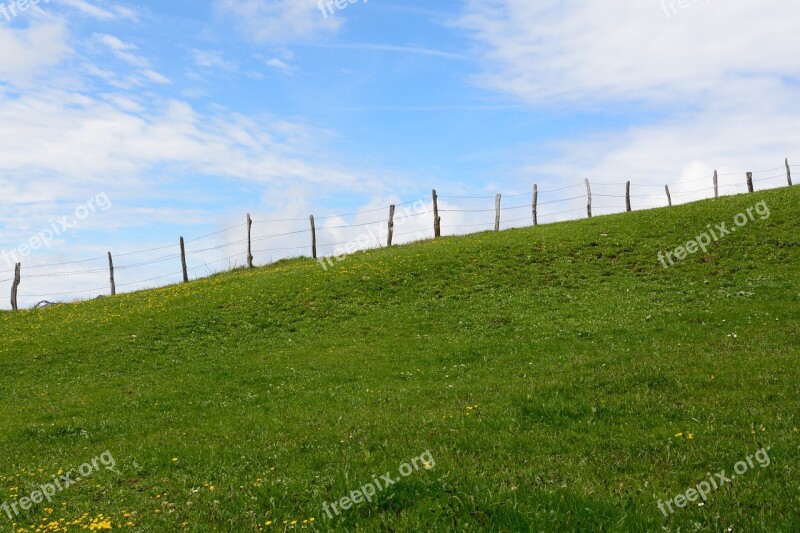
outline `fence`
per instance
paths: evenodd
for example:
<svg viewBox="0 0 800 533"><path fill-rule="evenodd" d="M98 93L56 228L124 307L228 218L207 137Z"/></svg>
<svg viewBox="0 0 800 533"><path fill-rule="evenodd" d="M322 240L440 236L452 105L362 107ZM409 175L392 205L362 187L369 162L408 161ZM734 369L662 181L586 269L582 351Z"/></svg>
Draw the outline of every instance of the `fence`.
<svg viewBox="0 0 800 533"><path fill-rule="evenodd" d="M792 186L791 167L787 159L784 166L753 172L719 174L683 181L681 186L705 181L709 186L691 190L670 190L670 186L637 184L628 181L624 183L592 183L587 178L584 182L541 191L535 184L530 192L503 196L440 196L435 189L430 196L412 201L351 213L319 217L254 220L248 213L245 222L189 240L180 237L176 243L131 252L66 262L27 266L24 270L24 280L53 279L60 280L103 276L107 281L100 287L74 291L37 294L17 294L23 279L22 264L16 263L13 270L0 273L2 283L11 282L11 310L18 310L18 298L34 299L96 294L115 296L118 288L133 287L144 288L145 284L174 278L166 282L190 282L190 274L215 264L227 262L229 267L237 266L236 260L241 259L241 266L254 267L255 254L274 253L287 257L309 254L325 268L333 265L333 258L361 250L382 246L390 246L427 238L440 238L443 230L453 235L488 230L500 231L503 224L507 228L529 225L537 226L544 221L567 220L577 212L585 212L589 219L598 213L672 206L674 199L697 199L711 197L718 198L721 190L746 188L746 192L754 192L755 184L784 179ZM122 273L152 269L169 262L180 266L181 270L140 280L116 283ZM210 252L222 254L235 247L241 247L236 254L189 268L187 260ZM362 231L358 238L345 239L338 242L318 243L318 233L341 235L343 230ZM459 222L465 217L488 216L493 215L493 222L442 225L443 220ZM211 238L225 238L223 244L187 250L187 245L198 245L202 241ZM253 236L253 229L282 227L292 230ZM356 222L361 217L384 211L389 217L367 222ZM494 207L452 205L452 200L463 203L492 201ZM411 220L418 229L395 234L395 229ZM719 177L740 176L744 178L736 183L721 185ZM586 206L551 212L555 206L569 207L585 200ZM593 204L596 199L609 199L618 205L602 206ZM508 219L502 214L527 211L525 216ZM270 241L273 246L254 250L253 245ZM79 270L79 265L87 265L102 262L102 266ZM616 188L610 194L598 193L598 188ZM645 194L655 188L664 188L664 194ZM308 241L298 246L296 240L307 233ZM138 260L132 259L148 254L167 254ZM512 199L516 204L503 207L503 199ZM115 264L115 259L134 260L126 264ZM351 223L340 223L348 217L358 217ZM424 216L432 216L432 222L424 222ZM396 218L398 208L406 211ZM282 240L294 246L280 246ZM234 232L242 232L236 237L230 236ZM334 225L324 225L328 220Z"/></svg>

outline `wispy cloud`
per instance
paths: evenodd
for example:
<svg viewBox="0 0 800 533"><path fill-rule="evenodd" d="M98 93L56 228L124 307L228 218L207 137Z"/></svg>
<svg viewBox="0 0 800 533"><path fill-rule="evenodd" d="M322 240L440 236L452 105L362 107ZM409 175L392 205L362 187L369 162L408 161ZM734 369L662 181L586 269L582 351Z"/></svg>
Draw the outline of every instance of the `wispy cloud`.
<svg viewBox="0 0 800 533"><path fill-rule="evenodd" d="M419 55L466 61L471 60L470 56L464 54L417 46L404 46L373 43L334 43L324 44L304 43L305 46L321 48L356 50L395 53Z"/></svg>
<svg viewBox="0 0 800 533"><path fill-rule="evenodd" d="M238 65L234 62L226 59L223 52L217 51L213 51L195 49L191 51L192 58L196 66L205 69L216 69L226 71L234 71L238 70Z"/></svg>
<svg viewBox="0 0 800 533"><path fill-rule="evenodd" d="M108 9L95 5L85 0L60 0L61 3L70 7L88 16L103 20L111 20L119 18L123 18L133 20L138 20L138 14L133 9L118 5L113 5Z"/></svg>
<svg viewBox="0 0 800 533"><path fill-rule="evenodd" d="M284 73L289 74L293 72L293 68L285 62L277 57L273 57L273 58L266 60L265 63L268 66L276 70L280 71Z"/></svg>
<svg viewBox="0 0 800 533"><path fill-rule="evenodd" d="M322 34L330 34L336 31L341 25L340 19L333 17L324 18L319 11L319 0L215 0L215 9L222 19L232 19L244 36L250 40L260 43L288 43L303 39L313 38Z"/></svg>
<svg viewBox="0 0 800 533"><path fill-rule="evenodd" d="M351 112L366 111L395 111L404 112L408 111L421 112L426 112L469 111L492 111L515 110L523 109L525 106L518 105L415 105L417 106L389 105L361 106L343 107L332 108L333 111Z"/></svg>
<svg viewBox="0 0 800 533"><path fill-rule="evenodd" d="M152 68L149 60L143 56L133 52L139 47L108 34L95 33L94 39L108 48L114 56L138 69L136 74L122 76L118 72L108 73L101 70L94 70L95 74L105 79L116 86L123 88L132 88L146 82L150 82L158 84L169 84L170 80L165 76L157 72Z"/></svg>
<svg viewBox="0 0 800 533"><path fill-rule="evenodd" d="M142 56L135 54L134 51L138 49L134 44L127 43L112 35L98 33L94 35L97 41L103 44L113 52L116 57L134 66L141 67L149 67L149 61Z"/></svg>

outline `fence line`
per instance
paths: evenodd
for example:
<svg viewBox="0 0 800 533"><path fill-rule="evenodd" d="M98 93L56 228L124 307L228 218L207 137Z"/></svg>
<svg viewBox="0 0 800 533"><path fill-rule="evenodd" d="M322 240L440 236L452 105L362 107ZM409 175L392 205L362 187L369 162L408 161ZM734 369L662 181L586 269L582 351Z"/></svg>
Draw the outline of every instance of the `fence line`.
<svg viewBox="0 0 800 533"><path fill-rule="evenodd" d="M253 253L284 252L307 250L316 259L318 249L354 244L355 240L327 243L317 241L317 233L335 230L374 227L386 224L389 234L385 246L392 247L394 238L426 233L436 239L440 237L442 229L449 230L483 227L499 231L502 224L507 225L527 221L536 227L540 220L585 211L590 219L594 211L618 210L633 211L632 200L661 200L657 205L639 206L640 210L672 205L673 199L714 191L714 197L718 197L720 189L747 187L748 192L753 192L756 184L784 178L792 186L791 166L787 159L784 166L754 172L724 173L714 172L714 176L683 180L681 184L713 179L712 186L689 190L670 190L670 185L637 184L630 181L618 183L588 181L551 189L540 189L535 184L530 192L506 195L477 196L438 195L435 189L430 196L388 206L350 213L321 216L307 218L266 219L254 220L248 212L245 222L188 240L181 237L179 242L180 252L128 264L114 264L114 260L165 250L176 250L175 244L161 246L130 252L85 259L25 267L24 279L57 278L98 274L107 274L109 285L97 288L44 294L17 294L22 278L22 265L17 263L13 270L1 274L14 274L0 283L13 282L11 290L11 310L17 310L17 298L40 298L86 294L102 291L115 295L118 288L141 284L180 275L184 283L189 283L189 273L215 264L234 261L244 254L246 267L253 268ZM179 260L182 267L180 271L133 282L116 283L120 272ZM395 209L401 206L415 205L422 202L426 209L402 215L403 220L433 214L433 227L395 233ZM495 212L495 222L441 226L443 213L486 213ZM188 250L185 246L241 228L245 228L246 238L210 247ZM186 258L212 251L220 251L235 246L243 246L243 250L228 257L187 268ZM364 223L317 227L316 222L388 211L390 217ZM306 234L311 233L309 243L299 246L273 247L253 250L253 243ZM306 229L252 237L253 225L303 223ZM439 209L439 200L485 200L496 199L494 208L476 209L446 206ZM587 199L587 207L542 214L540 207L580 200ZM68 270L37 274L36 270L92 263L107 260L106 266L82 270ZM586 192L577 196L539 201L539 194L560 193L585 186ZM631 187L664 187L665 194L631 194ZM508 220L502 220L502 213L531 208L530 216ZM619 206L593 206L593 198L625 199ZM717 176L736 176L745 177L740 184L719 185ZM501 206L501 197L518 199L528 197L532 199L530 203ZM620 193L592 192L592 187L598 188L615 187ZM752 177L760 174L773 173L779 170L784 172L760 178Z"/></svg>

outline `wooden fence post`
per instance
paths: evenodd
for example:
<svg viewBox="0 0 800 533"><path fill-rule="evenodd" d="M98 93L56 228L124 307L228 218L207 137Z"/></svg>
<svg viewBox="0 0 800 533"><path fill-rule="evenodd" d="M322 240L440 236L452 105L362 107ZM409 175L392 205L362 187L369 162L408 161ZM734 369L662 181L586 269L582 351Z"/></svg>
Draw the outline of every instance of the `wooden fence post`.
<svg viewBox="0 0 800 533"><path fill-rule="evenodd" d="M496 196L496 209L495 228L495 232L499 232L500 230L501 205L501 194L498 193Z"/></svg>
<svg viewBox="0 0 800 533"><path fill-rule="evenodd" d="M184 284L189 282L187 266L186 262L185 245L184 239L181 235L180 240L181 258L182 264L183 278Z"/></svg>
<svg viewBox="0 0 800 533"><path fill-rule="evenodd" d="M441 217L439 216L438 203L438 197L435 189L433 189L432 194L433 201L434 221L434 234L435 238L439 238L441 235Z"/></svg>
<svg viewBox="0 0 800 533"><path fill-rule="evenodd" d="M108 252L108 256L110 275L110 280L111 296L116 296L116 290L114 272L114 267L113 260L111 252Z"/></svg>
<svg viewBox="0 0 800 533"><path fill-rule="evenodd" d="M668 185L665 185L666 194L668 199L668 203L669 207L672 207L672 203L670 191Z"/></svg>
<svg viewBox="0 0 800 533"><path fill-rule="evenodd" d="M786 158L785 162L787 174L788 185L791 186L793 185L791 175L791 171L790 166L788 162L788 158Z"/></svg>
<svg viewBox="0 0 800 533"><path fill-rule="evenodd" d="M719 198L718 187L718 174L717 170L715 170L713 179L714 185L714 191L715 199Z"/></svg>
<svg viewBox="0 0 800 533"><path fill-rule="evenodd" d="M394 218L396 206L391 204L390 209L388 225L388 229L387 248L392 246L393 237L394 223Z"/></svg>
<svg viewBox="0 0 800 533"><path fill-rule="evenodd" d="M253 260L254 258L252 254L251 235L251 231L253 222L250 214L248 212L247 217L247 229L248 251L248 264L249 268L253 269Z"/></svg>
<svg viewBox="0 0 800 533"><path fill-rule="evenodd" d="M537 184L534 184L533 189L533 200L532 207L533 223L534 227L538 226L538 215L537 211L538 205L538 188Z"/></svg>
<svg viewBox="0 0 800 533"><path fill-rule="evenodd" d="M312 239L312 255L313 259L317 259L317 246L316 235L315 220L313 215L311 215L310 218L311 229Z"/></svg>
<svg viewBox="0 0 800 533"><path fill-rule="evenodd" d="M631 203L630 192L631 182L627 180L626 189L626 209L627 213L632 211L631 207Z"/></svg>
<svg viewBox="0 0 800 533"><path fill-rule="evenodd" d="M13 311L18 311L17 298L18 287L20 283L21 277L20 278L21 270L21 263L16 263L15 268L15 275L12 287L11 294L11 305Z"/></svg>
<svg viewBox="0 0 800 533"><path fill-rule="evenodd" d="M749 194L754 192L753 179L753 173L751 172L747 172L747 180L748 190Z"/></svg>
<svg viewBox="0 0 800 533"><path fill-rule="evenodd" d="M589 180L586 177L585 182L587 190L587 204L588 218L592 219L592 194Z"/></svg>

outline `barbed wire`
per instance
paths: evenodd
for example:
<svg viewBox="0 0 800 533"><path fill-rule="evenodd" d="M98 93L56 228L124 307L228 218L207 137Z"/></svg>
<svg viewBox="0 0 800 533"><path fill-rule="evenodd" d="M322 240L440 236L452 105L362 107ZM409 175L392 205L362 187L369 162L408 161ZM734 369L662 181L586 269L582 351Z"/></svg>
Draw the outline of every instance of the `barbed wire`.
<svg viewBox="0 0 800 533"><path fill-rule="evenodd" d="M85 264L98 261L106 261L107 256L30 266L25 267L25 277L38 279L107 273L108 267L44 273L28 273L33 271L62 266ZM115 270L123 271L150 266L181 258L179 252L163 256L123 265L115 266ZM76 295L109 290L105 287L45 294L20 294L21 298L37 298ZM187 257L246 244L249 239L242 239L186 252ZM385 225L388 220L378 220L371 222L315 228L319 232L372 226ZM311 227L301 230L278 233L252 238L251 243L310 233ZM356 212L315 217L315 221L356 216L387 210L388 206ZM183 241L187 243L193 243L247 226L246 222ZM123 253L115 254L114 258L128 257L177 247L178 243ZM673 199L713 191L716 187L710 186L692 190L678 190L670 192ZM244 251L190 268L186 272L192 272L246 255ZM309 245L278 247L255 250L251 253L285 252L311 249ZM116 284L117 287L129 287L183 274L181 271L137 281ZM495 212L494 208L481 209L445 208L438 211L442 213L482 213ZM537 213L539 219L546 219L583 211L585 207L552 213ZM493 222L471 224L444 225L443 230L463 228L493 227ZM568 202L586 198L586 194L577 196L537 202L537 206ZM252 220L254 223L309 222L304 218ZM544 194L583 187L585 183L576 184L552 189L544 189L536 192ZM752 182L764 182L786 178L786 172L755 178ZM439 199L492 199L496 196L456 196L440 195ZM431 232L430 227L394 234L394 238ZM397 218L412 218L432 214L433 208L410 214L400 214ZM666 199L664 195L634 195L629 198L641 200ZM531 221L531 216L501 221L503 228L522 221ZM595 211L623 211L623 206L592 206ZM629 197L624 194L610 194L594 193L593 197L619 199ZM532 208L532 203L500 207L504 211ZM718 184L717 190L746 187L746 183ZM431 195L418 199L396 204L394 206L404 206L423 201L432 201ZM317 244L319 248L345 245L356 241L349 241ZM754 171L753 175L785 170L786 166ZM505 198L531 197L533 192L500 195ZM590 182L594 186L624 186L628 183ZM683 184L712 179L711 175L701 178L679 181ZM744 176L745 172L718 173L718 176ZM637 187L664 187L663 185L630 183ZM637 206L638 210L664 206L660 205ZM14 277L0 279L0 284L12 281ZM0 274L13 274L11 269ZM798 166L788 165L790 171Z"/></svg>
<svg viewBox="0 0 800 533"><path fill-rule="evenodd" d="M190 240L186 240L185 243L189 243L196 242L200 240L226 232L235 229L244 227L248 224L244 223L241 223L212 233L199 237Z"/></svg>
<svg viewBox="0 0 800 533"><path fill-rule="evenodd" d="M432 232L432 228L421 228L421 229L400 233L394 234L394 237L398 237L405 236L422 232Z"/></svg>

